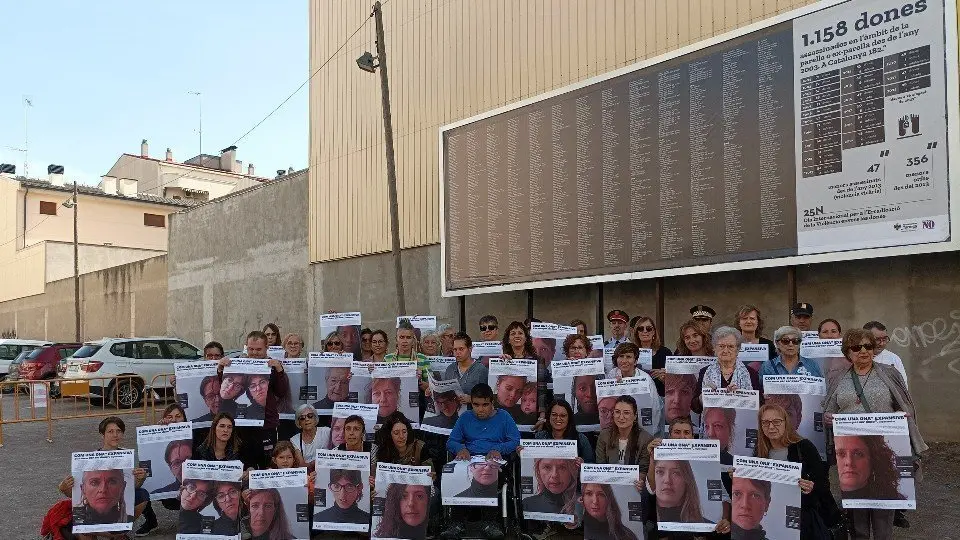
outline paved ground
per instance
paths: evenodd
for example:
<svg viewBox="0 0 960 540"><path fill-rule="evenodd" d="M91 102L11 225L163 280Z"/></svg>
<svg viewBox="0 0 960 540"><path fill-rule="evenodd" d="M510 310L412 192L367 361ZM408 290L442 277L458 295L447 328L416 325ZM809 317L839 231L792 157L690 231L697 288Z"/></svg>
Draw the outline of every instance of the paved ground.
<svg viewBox="0 0 960 540"><path fill-rule="evenodd" d="M56 421L53 433L53 443L48 443L46 422L3 426L3 446L0 453L0 538L17 540L38 538L40 522L47 509L60 498L55 486L69 472L70 452L95 450L98 444L97 419L75 419ZM897 530L896 539L960 539L960 444L933 444L925 462L926 476L919 488L919 511L907 513L913 528ZM154 504L161 523L160 531L149 537L164 540L174 540L177 514ZM135 444L135 427L143 424L142 414L123 416L127 424L127 446ZM3 416L9 419L12 405L9 396L3 396ZM337 538L333 535L324 534L323 538Z"/></svg>

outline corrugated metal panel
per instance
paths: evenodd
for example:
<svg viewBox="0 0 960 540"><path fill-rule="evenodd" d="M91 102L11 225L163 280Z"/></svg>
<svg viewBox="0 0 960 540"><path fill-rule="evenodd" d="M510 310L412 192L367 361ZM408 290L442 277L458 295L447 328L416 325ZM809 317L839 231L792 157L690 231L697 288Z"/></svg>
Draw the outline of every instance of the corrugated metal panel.
<svg viewBox="0 0 960 540"><path fill-rule="evenodd" d="M439 242L439 209L437 128L442 125L661 54L807 4L814 0L389 0L384 8L398 178L401 244L406 248ZM354 60L365 51L376 52L372 18L310 82L310 256L313 263L387 251L390 245L385 163L378 77L358 70ZM353 0L312 0L310 4L310 65L312 74L370 14L367 4Z"/></svg>

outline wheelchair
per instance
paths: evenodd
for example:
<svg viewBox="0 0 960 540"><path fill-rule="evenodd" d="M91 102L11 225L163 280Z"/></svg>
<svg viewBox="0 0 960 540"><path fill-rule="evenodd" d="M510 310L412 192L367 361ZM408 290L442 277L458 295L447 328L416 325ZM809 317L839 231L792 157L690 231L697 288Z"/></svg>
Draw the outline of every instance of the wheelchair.
<svg viewBox="0 0 960 540"><path fill-rule="evenodd" d="M504 538L521 538L528 539L532 538L524 531L522 508L520 501L519 479L520 475L520 461L517 455L513 454L506 459L507 463L501 468L501 479L499 491L499 503L497 507L498 523L504 534ZM443 506L441 532L445 531L453 522L453 509L468 509L473 507L455 507ZM461 540L475 539L486 540L477 527L471 527L471 523L466 523ZM453 455L448 453L447 462L453 459ZM473 525L479 525L476 521Z"/></svg>

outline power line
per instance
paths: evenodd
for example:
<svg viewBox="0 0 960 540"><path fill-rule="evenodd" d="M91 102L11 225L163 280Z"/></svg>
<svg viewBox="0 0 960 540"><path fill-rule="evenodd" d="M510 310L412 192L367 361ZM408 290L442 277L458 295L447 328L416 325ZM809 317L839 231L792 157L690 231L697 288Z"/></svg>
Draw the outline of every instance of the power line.
<svg viewBox="0 0 960 540"><path fill-rule="evenodd" d="M233 143L234 146L241 141L266 121L281 108L319 73L322 69L328 65L330 61L338 55L349 42L369 21L373 14L371 13L322 64L311 74L309 78L300 85L268 114ZM28 233L34 230L44 223L51 216L47 215L34 226L6 242L0 243L0 248L25 237ZM158 185L155 189L159 189L191 174L188 172L180 175L169 181ZM381 5L384 6L391 0L387 0ZM202 153L200 159L202 164Z"/></svg>
<svg viewBox="0 0 960 540"><path fill-rule="evenodd" d="M369 21L372 16L372 12L363 22L315 71L289 95L269 113L232 144L236 145L267 120L281 108L311 81L313 77L317 75L331 60L337 56L340 52L349 42Z"/></svg>

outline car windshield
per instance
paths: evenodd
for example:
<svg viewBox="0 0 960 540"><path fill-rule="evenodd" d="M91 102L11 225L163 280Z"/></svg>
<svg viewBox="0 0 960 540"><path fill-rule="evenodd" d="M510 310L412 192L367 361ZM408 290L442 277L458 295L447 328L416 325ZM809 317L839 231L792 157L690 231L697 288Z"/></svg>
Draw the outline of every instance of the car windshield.
<svg viewBox="0 0 960 540"><path fill-rule="evenodd" d="M96 345L88 344L90 345L85 345L76 351L71 357L76 359L87 358L92 357L95 353L101 349L102 345Z"/></svg>
<svg viewBox="0 0 960 540"><path fill-rule="evenodd" d="M22 352L11 362L11 366L21 364L24 359L28 359L34 357L34 354L37 349L33 349L35 350L25 351Z"/></svg>
<svg viewBox="0 0 960 540"><path fill-rule="evenodd" d="M12 360L16 358L23 350L25 346L21 345L6 344L4 345L0 345L0 360Z"/></svg>
<svg viewBox="0 0 960 540"><path fill-rule="evenodd" d="M21 357L18 357L19 360L30 359L34 359L40 356L44 348L38 348L32 350L28 352L24 351L27 354L21 353Z"/></svg>

